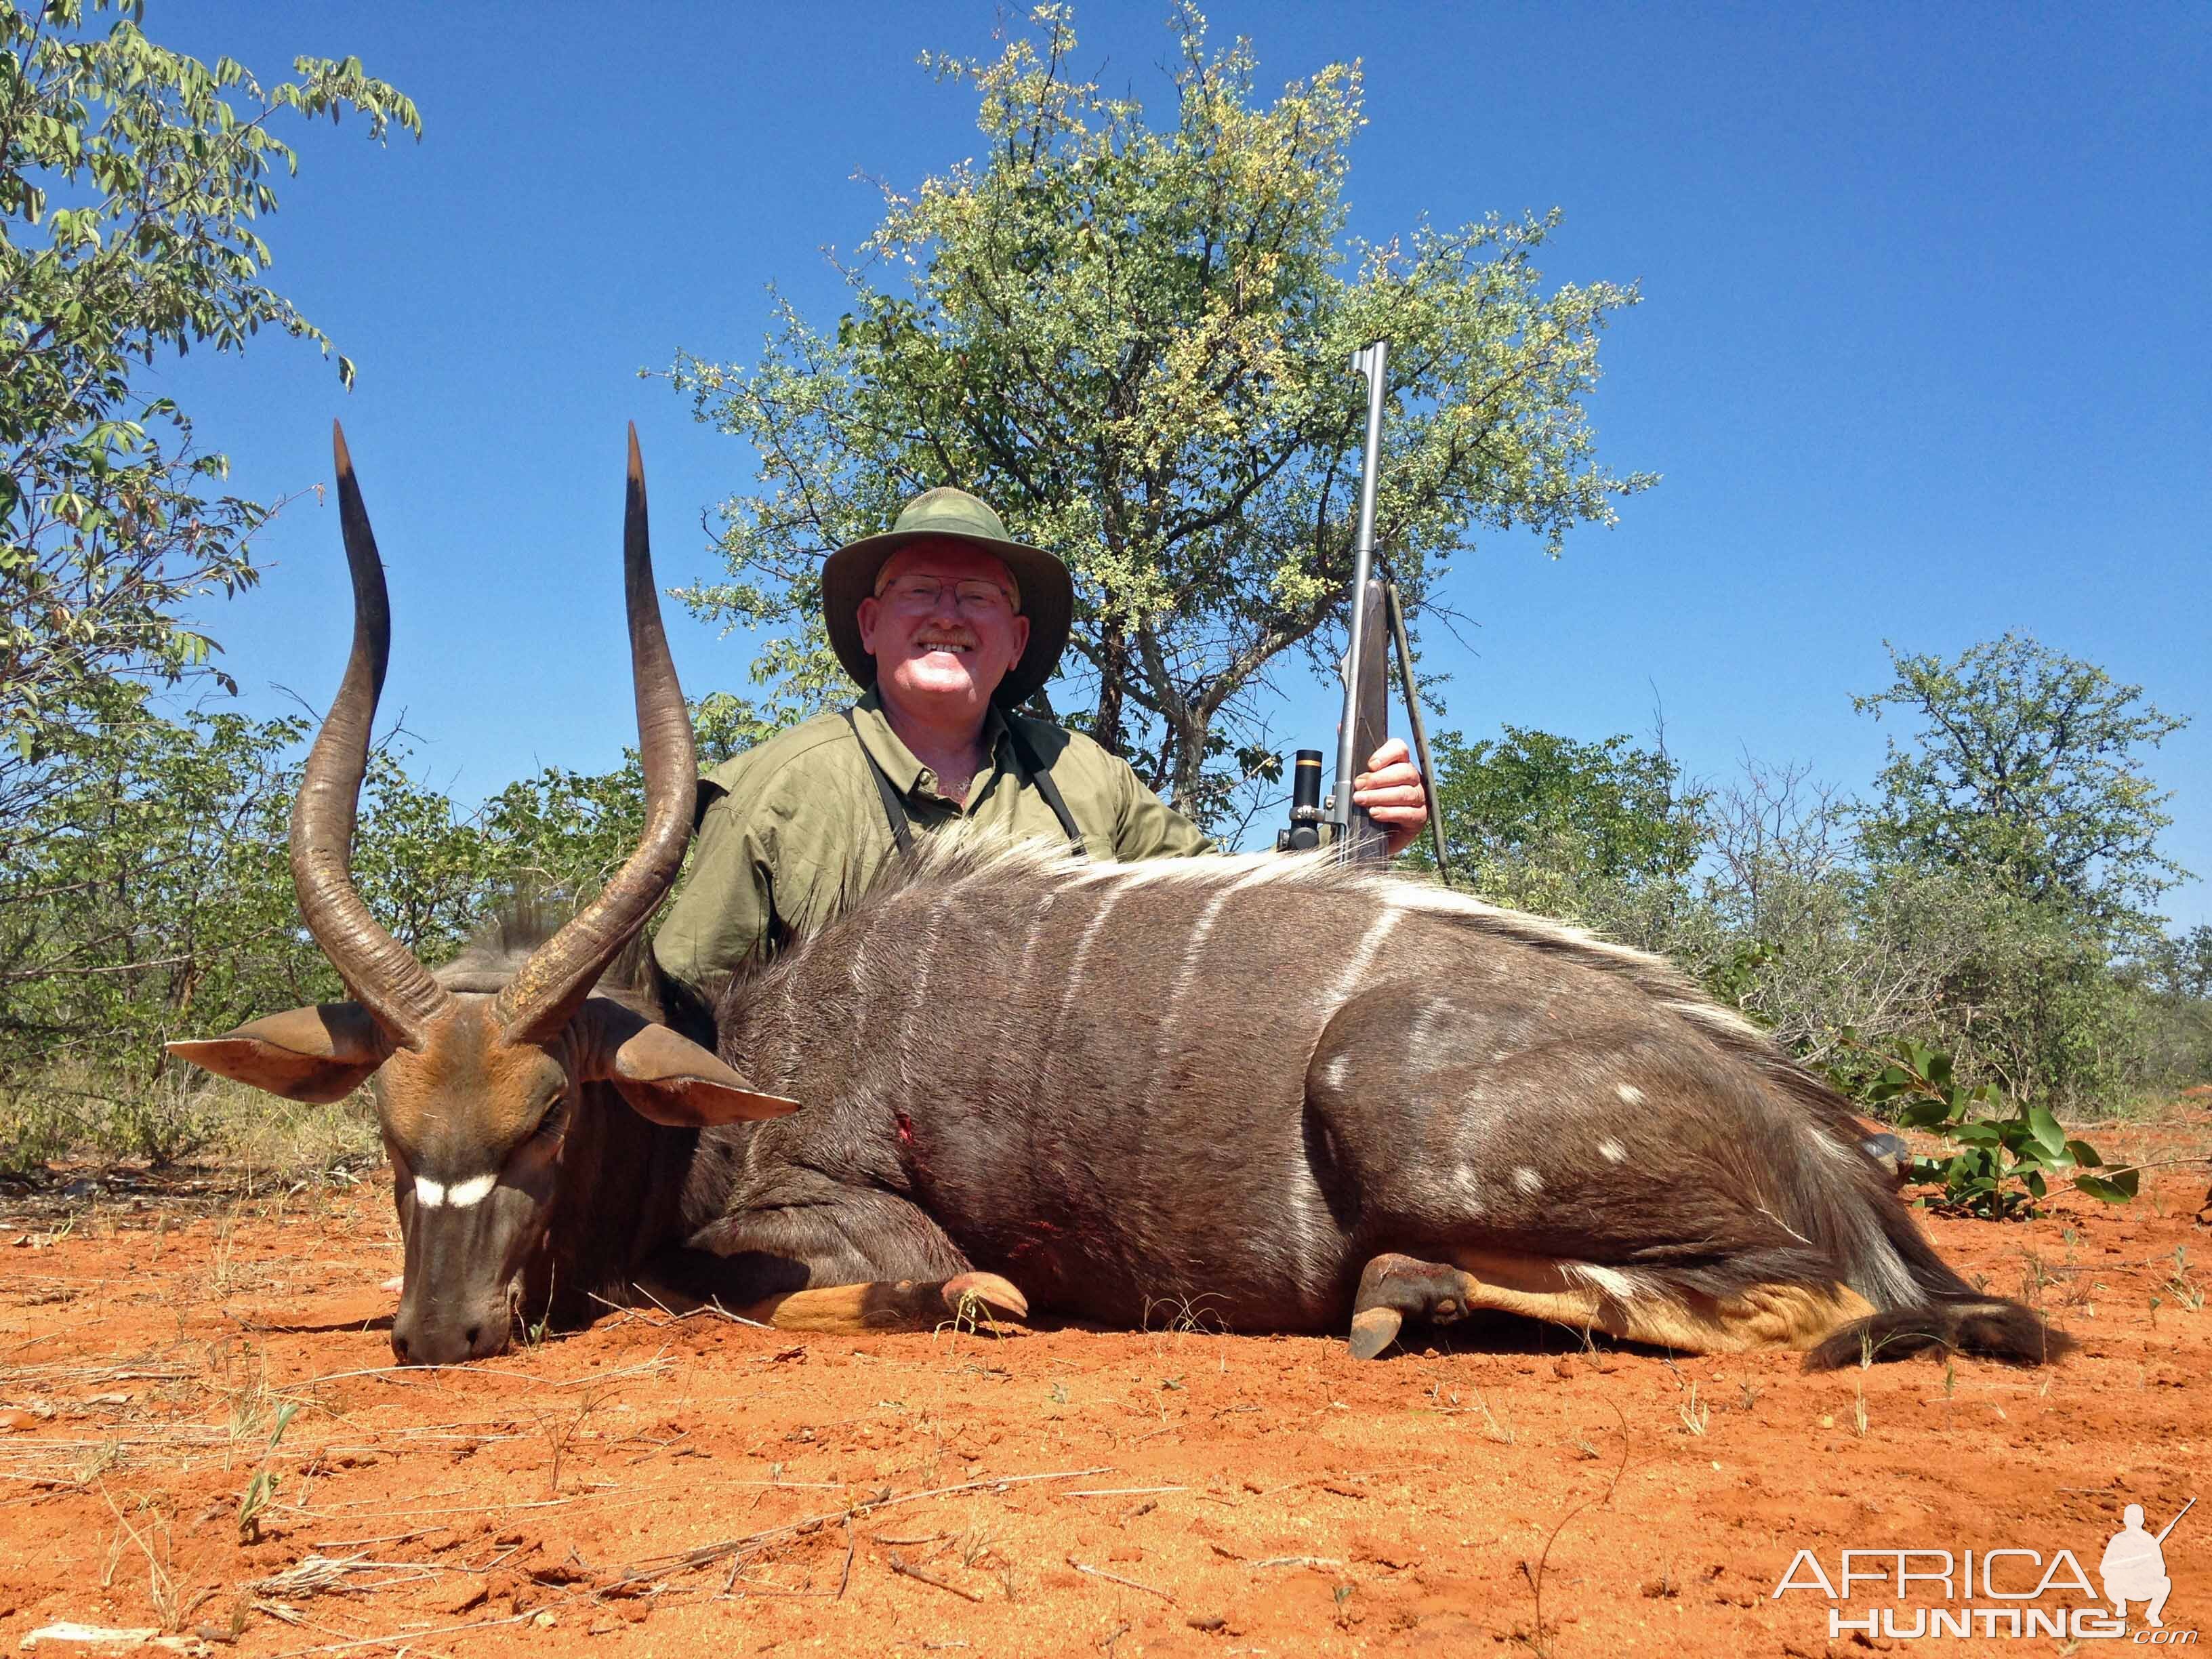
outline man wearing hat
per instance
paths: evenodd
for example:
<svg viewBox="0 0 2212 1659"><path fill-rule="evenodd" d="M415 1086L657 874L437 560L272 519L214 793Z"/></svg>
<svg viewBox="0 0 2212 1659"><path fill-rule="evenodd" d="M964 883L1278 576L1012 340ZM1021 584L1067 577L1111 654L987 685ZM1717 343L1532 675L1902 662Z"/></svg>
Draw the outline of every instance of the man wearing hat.
<svg viewBox="0 0 2212 1659"><path fill-rule="evenodd" d="M1018 836L1048 836L1094 856L1130 860L1206 851L1203 834L1146 787L1127 764L1086 737L1013 712L1051 677L1069 635L1073 590L1066 567L1051 554L1012 541L992 508L961 489L939 487L908 502L892 531L843 546L825 562L821 586L827 632L842 664L866 690L851 710L811 718L714 769L702 781L692 875L653 943L657 960L678 981L708 995L763 940L772 950L826 923L897 853L927 835L963 820ZM1393 854L1412 841L1425 821L1425 793L1401 742L1378 750L1353 793L1387 833Z"/></svg>

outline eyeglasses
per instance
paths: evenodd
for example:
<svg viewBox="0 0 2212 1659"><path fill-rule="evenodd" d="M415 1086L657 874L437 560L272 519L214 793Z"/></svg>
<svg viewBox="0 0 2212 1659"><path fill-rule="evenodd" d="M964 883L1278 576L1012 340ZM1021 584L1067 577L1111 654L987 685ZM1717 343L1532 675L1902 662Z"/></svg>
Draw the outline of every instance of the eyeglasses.
<svg viewBox="0 0 2212 1659"><path fill-rule="evenodd" d="M1015 608L1005 590L996 584L981 579L967 579L951 582L925 575L910 575L894 581L886 587L880 597L898 610L909 612L935 611L948 589L953 593L958 612L971 617L1003 616Z"/></svg>

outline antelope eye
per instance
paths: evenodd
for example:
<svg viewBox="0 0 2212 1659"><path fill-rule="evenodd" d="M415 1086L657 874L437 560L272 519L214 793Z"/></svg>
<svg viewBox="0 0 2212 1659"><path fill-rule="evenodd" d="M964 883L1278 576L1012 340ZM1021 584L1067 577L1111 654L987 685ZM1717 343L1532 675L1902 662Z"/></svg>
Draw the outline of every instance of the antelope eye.
<svg viewBox="0 0 2212 1659"><path fill-rule="evenodd" d="M549 1141L558 1139L566 1130L568 1117L566 1095L556 1095L544 1104L533 1135L535 1139Z"/></svg>

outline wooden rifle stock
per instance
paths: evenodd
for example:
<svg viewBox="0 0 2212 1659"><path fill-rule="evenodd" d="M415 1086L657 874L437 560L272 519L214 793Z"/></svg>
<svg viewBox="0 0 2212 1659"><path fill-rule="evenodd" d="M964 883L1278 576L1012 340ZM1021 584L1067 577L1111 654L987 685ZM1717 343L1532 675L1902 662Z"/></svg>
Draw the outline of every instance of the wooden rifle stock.
<svg viewBox="0 0 2212 1659"><path fill-rule="evenodd" d="M1347 661L1348 706L1352 710L1352 752L1355 771L1365 769L1370 758L1387 738L1390 635L1384 583L1370 579L1358 598L1363 613L1358 634L1364 647L1358 662ZM1365 809L1346 800L1340 856L1348 861L1382 861L1387 857L1387 833L1374 823ZM1339 786L1349 792L1352 779L1346 776Z"/></svg>

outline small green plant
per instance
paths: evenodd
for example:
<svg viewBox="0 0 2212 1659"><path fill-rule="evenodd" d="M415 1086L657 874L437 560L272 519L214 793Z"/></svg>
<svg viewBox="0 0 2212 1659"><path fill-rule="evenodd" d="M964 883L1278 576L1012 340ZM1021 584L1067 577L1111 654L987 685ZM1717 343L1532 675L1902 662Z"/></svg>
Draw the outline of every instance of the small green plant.
<svg viewBox="0 0 2212 1659"><path fill-rule="evenodd" d="M260 1542L260 1516L274 1498L281 1479L267 1464L300 1407L295 1401L279 1407L260 1462L241 1493L235 1522L240 1543L249 1545Z"/></svg>
<svg viewBox="0 0 2212 1659"><path fill-rule="evenodd" d="M2186 1245L2179 1245L2174 1251L2175 1268L2160 1289L2180 1305L2191 1312L2202 1311L2207 1299L2206 1291L2191 1275L2189 1254Z"/></svg>
<svg viewBox="0 0 2212 1659"><path fill-rule="evenodd" d="M1912 1180L1943 1188L1933 1208L1995 1219L2025 1218L2059 1179L2087 1195L2108 1202L2127 1202L2137 1194L2140 1172L2133 1168L2106 1170L2101 1157L2087 1142L2067 1137L2055 1116L2043 1105L2021 1103L2003 1116L2004 1100L1996 1085L1986 1083L1970 1089L1956 1080L1950 1054L1909 1038L1893 1054L1869 1050L1848 1030L1844 1041L1880 1060L1883 1068L1863 1090L1866 1101L1875 1107L1893 1105L1896 1121L1937 1135L1956 1149L1939 1157L1915 1157L1910 1171Z"/></svg>

